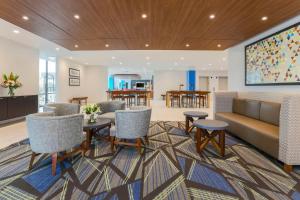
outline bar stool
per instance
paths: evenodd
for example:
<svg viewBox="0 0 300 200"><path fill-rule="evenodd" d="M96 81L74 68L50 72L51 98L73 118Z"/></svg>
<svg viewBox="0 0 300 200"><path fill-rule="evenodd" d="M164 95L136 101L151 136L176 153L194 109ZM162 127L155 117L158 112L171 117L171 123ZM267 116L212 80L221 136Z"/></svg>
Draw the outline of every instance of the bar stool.
<svg viewBox="0 0 300 200"><path fill-rule="evenodd" d="M197 95L196 98L196 103L199 108L201 108L201 104L202 102L202 106L205 107L206 97L203 95Z"/></svg>
<svg viewBox="0 0 300 200"><path fill-rule="evenodd" d="M181 107L181 101L180 94L178 93L171 93L170 97L171 99L171 107L175 107L174 106L176 103L178 107Z"/></svg>
<svg viewBox="0 0 300 200"><path fill-rule="evenodd" d="M141 106L140 105L146 106L147 104L147 95L145 94L141 94L137 96L137 105Z"/></svg>
<svg viewBox="0 0 300 200"><path fill-rule="evenodd" d="M112 100L116 100L121 101L123 98L121 94L112 94L111 98Z"/></svg>
<svg viewBox="0 0 300 200"><path fill-rule="evenodd" d="M133 105L135 105L135 95L128 94L130 95L124 95L122 98L122 100L126 102L126 106L129 107Z"/></svg>
<svg viewBox="0 0 300 200"><path fill-rule="evenodd" d="M183 95L182 98L182 106L185 107L193 107L194 103L194 95L190 94L185 94L187 95Z"/></svg>

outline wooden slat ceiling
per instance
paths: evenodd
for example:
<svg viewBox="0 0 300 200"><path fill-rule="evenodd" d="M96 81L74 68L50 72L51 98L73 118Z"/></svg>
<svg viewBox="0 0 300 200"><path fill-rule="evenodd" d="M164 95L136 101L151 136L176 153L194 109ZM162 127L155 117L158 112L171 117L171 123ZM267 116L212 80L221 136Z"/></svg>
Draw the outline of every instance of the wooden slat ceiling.
<svg viewBox="0 0 300 200"><path fill-rule="evenodd" d="M56 43L70 50L167 50L223 50L266 30L290 18L300 14L300 0L295 0L0 0L0 18ZM23 15L29 16L28 22L22 19ZM74 14L81 15L79 20L73 18ZM146 19L140 18L143 13L148 14ZM267 22L260 19L264 16L268 16ZM209 19L210 14L215 14L215 19ZM151 46L145 47L146 43ZM78 48L73 47L78 44ZM104 46L109 43L109 47ZM216 46L221 43L221 47ZM190 46L186 47L187 42Z"/></svg>

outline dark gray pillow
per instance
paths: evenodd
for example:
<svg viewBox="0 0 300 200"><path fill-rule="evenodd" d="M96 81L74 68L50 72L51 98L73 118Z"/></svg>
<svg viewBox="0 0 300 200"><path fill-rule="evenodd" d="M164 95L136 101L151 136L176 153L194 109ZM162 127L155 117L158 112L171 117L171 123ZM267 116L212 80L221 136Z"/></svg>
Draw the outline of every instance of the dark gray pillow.
<svg viewBox="0 0 300 200"><path fill-rule="evenodd" d="M245 99L241 99L235 98L233 100L233 113L236 113L241 115L245 115L246 111L246 103Z"/></svg>
<svg viewBox="0 0 300 200"><path fill-rule="evenodd" d="M267 102L261 102L260 115L260 120L274 125L279 126L280 116L280 114L281 104L277 103Z"/></svg>
<svg viewBox="0 0 300 200"><path fill-rule="evenodd" d="M260 117L260 112L261 102L257 100L247 100L249 99L245 100L245 115L248 117L256 119L258 119L259 121Z"/></svg>

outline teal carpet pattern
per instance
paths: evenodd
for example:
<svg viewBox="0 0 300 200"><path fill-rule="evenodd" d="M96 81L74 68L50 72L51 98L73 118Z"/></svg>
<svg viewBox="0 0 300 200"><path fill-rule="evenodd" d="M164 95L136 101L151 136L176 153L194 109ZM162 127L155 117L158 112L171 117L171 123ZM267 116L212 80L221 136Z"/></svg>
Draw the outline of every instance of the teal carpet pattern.
<svg viewBox="0 0 300 200"><path fill-rule="evenodd" d="M31 152L28 139L0 150L0 199L30 200L35 199L86 199L94 200L111 199L115 200L162 199L182 200L189 199L205 199L209 200L228 199L300 199L300 186L299 181L300 175L297 171L290 174L285 173L277 162L268 158L249 145L227 134L226 139L226 154L224 158L219 157L213 146L209 145L200 156L196 151L193 135L187 136L184 131L184 122L151 122L149 133L149 143L141 155L134 149L130 147L120 147L113 155L110 149L110 143L104 140L93 139L92 150L88 151L86 157L76 156L58 164L56 177L51 175L51 161L48 155L42 155L37 159L32 170L28 172L28 166ZM100 134L107 134L105 130Z"/></svg>

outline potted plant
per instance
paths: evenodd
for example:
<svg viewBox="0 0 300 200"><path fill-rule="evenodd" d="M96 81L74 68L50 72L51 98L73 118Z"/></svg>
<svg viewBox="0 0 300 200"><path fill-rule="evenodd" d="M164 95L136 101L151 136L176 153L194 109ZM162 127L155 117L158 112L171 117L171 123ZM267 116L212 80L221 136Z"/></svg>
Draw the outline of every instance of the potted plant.
<svg viewBox="0 0 300 200"><path fill-rule="evenodd" d="M9 90L8 95L10 96L14 96L15 94L15 89L16 89L22 86L22 85L18 80L19 76L17 74L13 74L12 71L9 75L3 74L3 81L0 85L4 88L8 88Z"/></svg>
<svg viewBox="0 0 300 200"><path fill-rule="evenodd" d="M100 109L98 105L96 104L89 104L83 107L83 112L88 118L88 123L95 123L97 118L97 113L100 112Z"/></svg>

